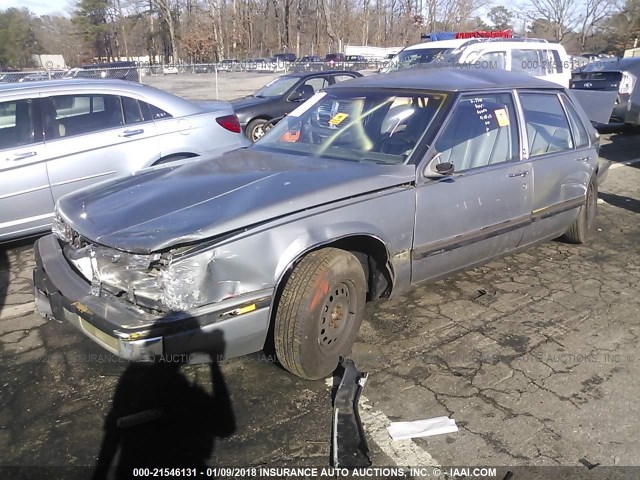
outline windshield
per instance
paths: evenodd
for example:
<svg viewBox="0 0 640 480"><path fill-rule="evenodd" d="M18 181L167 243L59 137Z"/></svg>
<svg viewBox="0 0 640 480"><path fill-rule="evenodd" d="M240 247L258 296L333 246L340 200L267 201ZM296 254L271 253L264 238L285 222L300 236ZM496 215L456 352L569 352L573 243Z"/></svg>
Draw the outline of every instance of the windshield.
<svg viewBox="0 0 640 480"><path fill-rule="evenodd" d="M260 89L253 94L253 96L262 98L277 97L281 96L285 93L298 81L297 77L282 76L270 82Z"/></svg>
<svg viewBox="0 0 640 480"><path fill-rule="evenodd" d="M381 73L386 73L411 68L416 68L433 61L442 59L446 53L447 53L453 49L441 47L435 48L434 47L428 48L405 50L401 52L390 61L388 66L383 69Z"/></svg>
<svg viewBox="0 0 640 480"><path fill-rule="evenodd" d="M258 142L250 148L314 157L321 157L366 163L395 164L407 163L420 140L429 129L435 116L441 108L446 97L444 93L399 94L377 91L363 93L340 89L332 92L319 92L279 122Z"/></svg>

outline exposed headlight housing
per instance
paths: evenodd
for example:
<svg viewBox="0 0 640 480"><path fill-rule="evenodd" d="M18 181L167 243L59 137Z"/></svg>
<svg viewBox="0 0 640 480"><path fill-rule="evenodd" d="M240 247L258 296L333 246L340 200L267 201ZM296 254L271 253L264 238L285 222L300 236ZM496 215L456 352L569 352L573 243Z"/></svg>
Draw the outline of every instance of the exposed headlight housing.
<svg viewBox="0 0 640 480"><path fill-rule="evenodd" d="M185 247L176 249L170 252L149 254L135 254L91 243L79 235L63 220L63 216L56 212L53 230L55 234L64 244L63 251L66 258L85 279L91 283L91 295L102 296L107 292L123 298L138 306L157 311L183 311L234 296L244 292L238 281L214 280L213 270L217 254L216 248L198 251Z"/></svg>

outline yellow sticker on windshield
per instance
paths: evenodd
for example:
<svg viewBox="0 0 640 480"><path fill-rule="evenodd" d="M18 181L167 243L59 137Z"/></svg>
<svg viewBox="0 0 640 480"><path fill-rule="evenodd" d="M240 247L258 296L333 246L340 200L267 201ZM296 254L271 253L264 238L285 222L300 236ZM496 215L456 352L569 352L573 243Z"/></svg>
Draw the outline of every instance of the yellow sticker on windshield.
<svg viewBox="0 0 640 480"><path fill-rule="evenodd" d="M349 115L346 113L337 113L330 119L328 123L331 125L338 125L344 121Z"/></svg>
<svg viewBox="0 0 640 480"><path fill-rule="evenodd" d="M504 108L502 109L498 109L494 111L497 121L498 125L501 127L508 126L510 122L509 121L508 115L505 109Z"/></svg>

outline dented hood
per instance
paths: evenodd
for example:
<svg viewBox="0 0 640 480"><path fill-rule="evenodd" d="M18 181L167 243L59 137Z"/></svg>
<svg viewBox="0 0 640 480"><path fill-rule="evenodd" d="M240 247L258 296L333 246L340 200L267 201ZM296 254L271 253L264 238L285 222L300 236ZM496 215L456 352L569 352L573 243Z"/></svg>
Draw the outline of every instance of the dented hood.
<svg viewBox="0 0 640 480"><path fill-rule="evenodd" d="M59 202L60 213L73 229L86 238L97 243L133 253L148 253L165 249L176 245L213 237L298 211L373 191L411 182L415 179L415 167L411 165L382 165L269 153L241 149L213 159L197 161L174 167L148 169L135 175L81 190L61 198Z"/></svg>

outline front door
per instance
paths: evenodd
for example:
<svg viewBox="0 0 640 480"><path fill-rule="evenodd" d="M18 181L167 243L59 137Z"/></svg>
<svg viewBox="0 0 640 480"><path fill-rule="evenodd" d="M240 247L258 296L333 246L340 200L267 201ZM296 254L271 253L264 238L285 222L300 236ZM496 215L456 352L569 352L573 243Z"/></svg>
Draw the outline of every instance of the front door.
<svg viewBox="0 0 640 480"><path fill-rule="evenodd" d="M522 236L522 228L528 224L531 210L531 193L532 179L530 163L521 160L518 124L511 93L492 93L461 97L436 142L427 162L451 163L454 168L453 174L438 178L418 179L414 248L412 258L412 282L416 283L444 276L449 273L487 260L516 248ZM433 169L421 165L419 172Z"/></svg>

